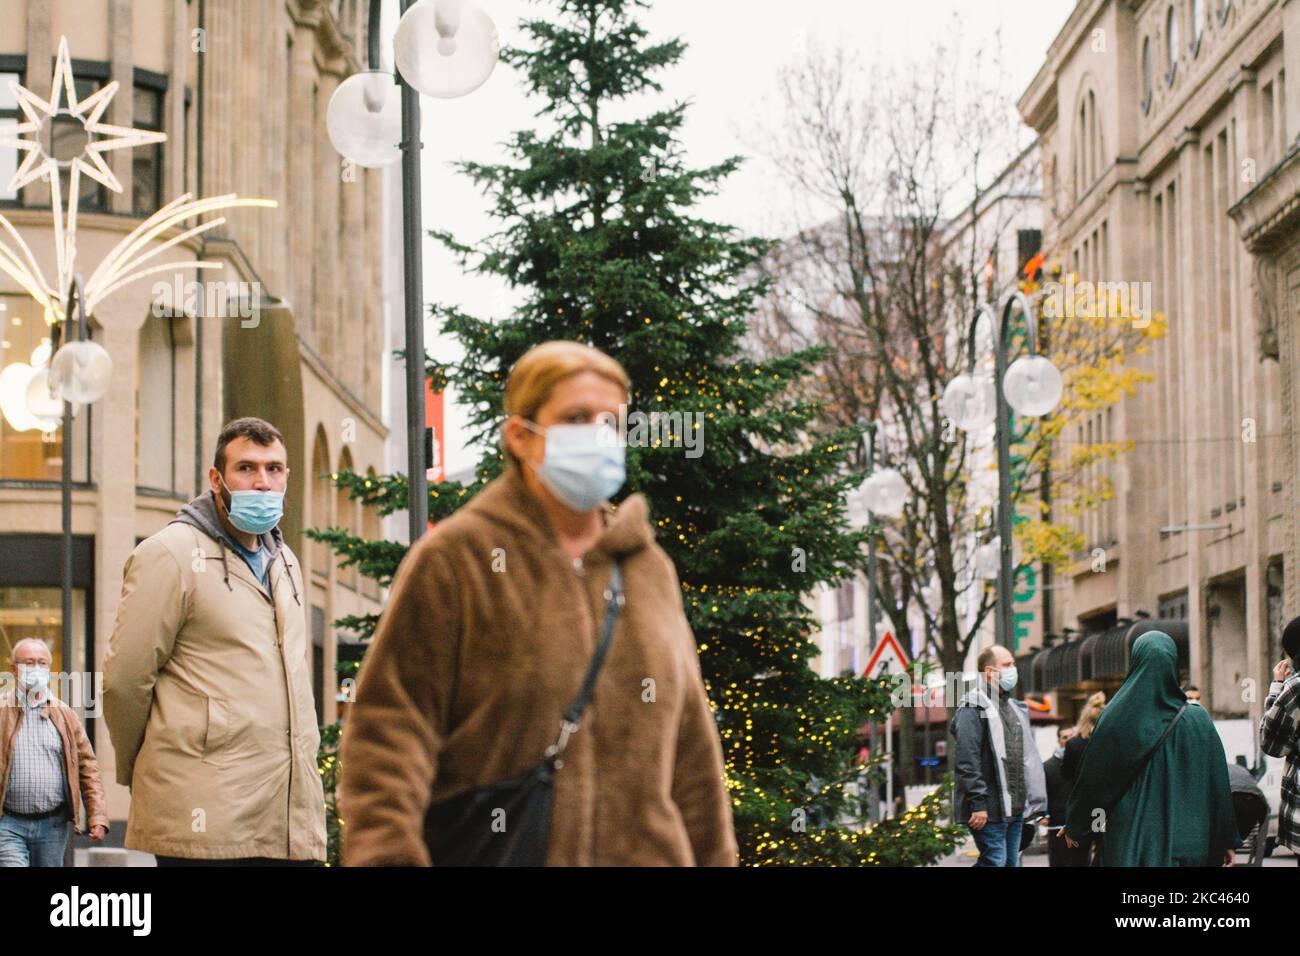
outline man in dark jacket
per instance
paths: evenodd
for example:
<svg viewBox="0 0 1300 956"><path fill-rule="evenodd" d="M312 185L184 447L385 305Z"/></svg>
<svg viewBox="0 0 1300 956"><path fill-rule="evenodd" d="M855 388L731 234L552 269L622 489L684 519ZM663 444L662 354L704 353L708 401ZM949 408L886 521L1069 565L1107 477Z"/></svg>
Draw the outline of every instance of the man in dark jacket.
<svg viewBox="0 0 1300 956"><path fill-rule="evenodd" d="M1034 742L1026 705L1009 697L1018 680L1013 656L1006 648L995 644L981 652L976 662L982 676L976 687L962 697L949 728L956 741L956 771L955 818L969 825L980 853L976 866L1018 867L1024 819L1047 810L1047 797L1043 766Z"/></svg>
<svg viewBox="0 0 1300 956"><path fill-rule="evenodd" d="M1060 828L1064 825L1065 815L1071 783L1063 779L1062 766L1065 746L1074 733L1074 726L1059 726L1057 733L1057 749L1049 759L1044 762L1044 772L1048 802L1048 846L1049 866L1056 867L1070 865L1065 861L1068 849L1060 835Z"/></svg>

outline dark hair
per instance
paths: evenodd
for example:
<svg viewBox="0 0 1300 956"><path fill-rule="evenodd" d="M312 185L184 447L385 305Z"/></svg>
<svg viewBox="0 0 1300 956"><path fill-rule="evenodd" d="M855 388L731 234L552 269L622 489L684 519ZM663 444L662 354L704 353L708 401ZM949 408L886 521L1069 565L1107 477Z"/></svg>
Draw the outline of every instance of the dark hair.
<svg viewBox="0 0 1300 956"><path fill-rule="evenodd" d="M226 463L225 449L227 445L236 438L244 437L263 447L267 447L278 441L284 446L283 436L275 426L264 420L254 417L246 417L233 420L226 424L219 433L213 464L223 476Z"/></svg>
<svg viewBox="0 0 1300 956"><path fill-rule="evenodd" d="M1300 662L1300 617L1292 619L1285 627L1282 636L1282 645L1287 654L1293 661Z"/></svg>

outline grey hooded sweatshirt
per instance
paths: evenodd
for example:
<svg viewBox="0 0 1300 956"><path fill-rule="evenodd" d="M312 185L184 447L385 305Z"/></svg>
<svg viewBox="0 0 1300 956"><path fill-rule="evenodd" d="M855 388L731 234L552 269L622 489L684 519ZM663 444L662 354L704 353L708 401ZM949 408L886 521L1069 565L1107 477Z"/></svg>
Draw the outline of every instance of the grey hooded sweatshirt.
<svg viewBox="0 0 1300 956"><path fill-rule="evenodd" d="M194 526L217 541L221 549L221 555L225 584L230 589L227 555L227 547L244 558L238 544L228 532L218 512L213 494L210 489L180 509L170 523L180 523ZM283 536L278 526L258 536L260 544L267 556L266 569L280 556L282 560ZM249 565L256 578L265 579L265 574L259 576L256 569ZM295 600L298 597L295 586ZM293 582L291 574L288 579Z"/></svg>

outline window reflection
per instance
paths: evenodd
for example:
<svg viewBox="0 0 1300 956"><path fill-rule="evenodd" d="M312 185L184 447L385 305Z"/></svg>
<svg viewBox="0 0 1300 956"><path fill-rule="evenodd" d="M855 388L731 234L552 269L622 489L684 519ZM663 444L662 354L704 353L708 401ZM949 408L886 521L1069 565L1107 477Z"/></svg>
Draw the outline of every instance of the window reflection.
<svg viewBox="0 0 1300 956"><path fill-rule="evenodd" d="M64 667L62 651L62 593L59 587L0 587L0 655L6 670L12 662L14 648L22 640L32 638L44 640L51 650L52 659L51 673L85 670L86 648L85 590L74 589L72 595L72 668Z"/></svg>
<svg viewBox="0 0 1300 956"><path fill-rule="evenodd" d="M37 429L18 430L0 413L0 480L62 481L62 426L49 433ZM46 323L42 309L30 297L19 295L0 295L0 370L17 363L32 364L34 353L48 351L52 330ZM74 448L73 481L84 482L89 481L89 430L90 410L83 407L73 419ZM35 354L38 360L44 360L42 354Z"/></svg>

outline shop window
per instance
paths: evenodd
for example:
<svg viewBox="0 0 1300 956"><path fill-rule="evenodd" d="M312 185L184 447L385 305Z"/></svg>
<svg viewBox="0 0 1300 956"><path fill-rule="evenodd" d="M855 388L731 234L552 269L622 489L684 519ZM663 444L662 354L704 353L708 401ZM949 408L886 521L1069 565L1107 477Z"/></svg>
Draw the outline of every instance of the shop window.
<svg viewBox="0 0 1300 956"><path fill-rule="evenodd" d="M45 321L43 309L30 297L22 295L0 295L0 389L4 389L7 408L18 399L23 380L16 366L41 366L48 362L52 329ZM7 414L0 414L0 480L39 481L62 481L62 424L47 433L24 419L12 420ZM89 481L89 425L91 410L83 407L73 419L73 480L79 482ZM19 400L19 407L25 408L25 400Z"/></svg>
<svg viewBox="0 0 1300 956"><path fill-rule="evenodd" d="M0 651L6 670L12 662L14 647L23 640L33 638L43 640L50 647L52 656L51 674L65 673L70 669L64 666L62 643L62 590L58 587L0 587ZM83 671L86 658L86 595L83 589L75 588L72 595L72 671ZM67 701L84 705L84 701Z"/></svg>
<svg viewBox="0 0 1300 956"><path fill-rule="evenodd" d="M135 215L147 217L162 206L163 150L161 142L135 147L132 151L132 210ZM138 86L134 90L134 126L139 129L153 131L162 131L164 93L160 90Z"/></svg>

